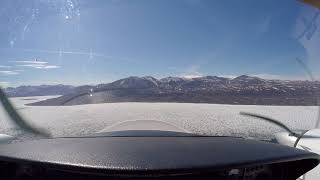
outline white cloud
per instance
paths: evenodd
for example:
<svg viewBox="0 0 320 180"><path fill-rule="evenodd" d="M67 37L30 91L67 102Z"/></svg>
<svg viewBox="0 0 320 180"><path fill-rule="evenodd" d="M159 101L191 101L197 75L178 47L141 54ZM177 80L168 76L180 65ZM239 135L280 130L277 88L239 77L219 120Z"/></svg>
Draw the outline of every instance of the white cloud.
<svg viewBox="0 0 320 180"><path fill-rule="evenodd" d="M11 67L12 66L0 65L0 68L3 69L10 69Z"/></svg>
<svg viewBox="0 0 320 180"><path fill-rule="evenodd" d="M31 67L36 68L40 66L44 66L40 64L41 65L37 64L24 64L22 65L18 65L16 66L23 67Z"/></svg>
<svg viewBox="0 0 320 180"><path fill-rule="evenodd" d="M46 65L48 66L43 66L39 68L41 69L55 69L60 68L60 66L52 65Z"/></svg>
<svg viewBox="0 0 320 180"><path fill-rule="evenodd" d="M44 61L11 61L11 62L23 64L48 64L48 62Z"/></svg>
<svg viewBox="0 0 320 180"><path fill-rule="evenodd" d="M15 65L21 67L26 67L38 69L55 69L60 68L60 66L54 65L49 65L49 63L45 61L10 61L17 64Z"/></svg>
<svg viewBox="0 0 320 180"><path fill-rule="evenodd" d="M0 71L0 74L5 75L17 75L20 73L16 71Z"/></svg>
<svg viewBox="0 0 320 180"><path fill-rule="evenodd" d="M22 64L24 65L19 65L17 66L24 67L29 67L39 69L55 69L60 68L60 66L52 65L37 64Z"/></svg>

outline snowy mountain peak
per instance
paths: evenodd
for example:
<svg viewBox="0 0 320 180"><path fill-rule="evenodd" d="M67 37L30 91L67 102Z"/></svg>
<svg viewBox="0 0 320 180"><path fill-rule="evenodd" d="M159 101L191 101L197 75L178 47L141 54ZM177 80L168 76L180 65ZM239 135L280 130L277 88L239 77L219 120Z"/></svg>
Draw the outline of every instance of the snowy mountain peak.
<svg viewBox="0 0 320 180"><path fill-rule="evenodd" d="M110 83L111 86L117 88L154 88L158 86L158 80L150 76L142 77L132 76L130 77L118 80L114 82Z"/></svg>
<svg viewBox="0 0 320 180"><path fill-rule="evenodd" d="M164 78L160 79L160 82L166 83L171 82L178 82L182 81L187 80L186 78L176 77L172 77L171 76Z"/></svg>
<svg viewBox="0 0 320 180"><path fill-rule="evenodd" d="M226 81L230 79L222 77L214 76L202 76L204 77L196 78L196 79L200 80L215 81L217 82L222 81Z"/></svg>
<svg viewBox="0 0 320 180"><path fill-rule="evenodd" d="M239 76L235 78L234 77L231 81L231 83L241 83L246 84L251 83L249 84L264 83L265 81L266 80L256 77L255 77L244 75L240 75L242 76Z"/></svg>
<svg viewBox="0 0 320 180"><path fill-rule="evenodd" d="M156 86L159 86L159 80L151 76L146 76L142 77L142 78L151 82Z"/></svg>

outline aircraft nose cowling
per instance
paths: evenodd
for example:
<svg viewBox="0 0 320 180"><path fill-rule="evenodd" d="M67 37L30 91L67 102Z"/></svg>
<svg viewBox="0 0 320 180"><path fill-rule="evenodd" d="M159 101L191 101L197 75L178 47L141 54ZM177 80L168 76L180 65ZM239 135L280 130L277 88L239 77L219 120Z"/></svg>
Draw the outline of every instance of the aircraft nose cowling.
<svg viewBox="0 0 320 180"><path fill-rule="evenodd" d="M188 133L188 131L169 123L161 121L155 120L129 120L131 121L126 121L114 124L98 132L99 133L109 132L118 131L135 131L139 130L156 131L168 131L179 132Z"/></svg>

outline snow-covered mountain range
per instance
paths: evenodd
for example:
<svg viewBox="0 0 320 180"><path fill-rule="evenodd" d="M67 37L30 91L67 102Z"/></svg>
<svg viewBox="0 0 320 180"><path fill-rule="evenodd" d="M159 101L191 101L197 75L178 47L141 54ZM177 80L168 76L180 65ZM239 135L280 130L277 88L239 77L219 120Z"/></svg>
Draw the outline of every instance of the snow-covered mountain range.
<svg viewBox="0 0 320 180"><path fill-rule="evenodd" d="M95 85L93 86L88 85L75 87L63 85L39 86L22 86L15 88L6 88L5 91L10 96L25 96L48 95L64 95L49 101L35 103L38 105L59 105L64 104L68 105L111 102L166 102L183 102L206 103L249 104L288 105L316 105L320 85L320 81L306 81L298 80L294 81L284 80L268 80L250 76L243 75L232 79L223 77L213 76L208 76L193 78L169 77L158 79L150 76L140 77L133 76L115 81L111 83Z"/></svg>

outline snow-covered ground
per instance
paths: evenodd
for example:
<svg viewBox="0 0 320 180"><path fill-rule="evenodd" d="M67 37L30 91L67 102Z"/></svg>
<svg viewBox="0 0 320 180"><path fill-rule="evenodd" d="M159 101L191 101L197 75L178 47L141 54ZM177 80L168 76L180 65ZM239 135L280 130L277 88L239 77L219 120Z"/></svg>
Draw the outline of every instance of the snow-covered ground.
<svg viewBox="0 0 320 180"><path fill-rule="evenodd" d="M19 112L30 122L37 126L49 130L53 136L79 136L92 134L100 131L116 123L131 120L157 120L166 122L194 133L208 135L229 135L258 137L262 138L271 137L273 133L281 131L278 127L263 121L239 115L239 111L256 113L278 119L294 129L306 129L313 128L317 117L318 107L306 106L266 106L244 105L197 104L185 103L120 103L98 104L71 106L25 106L25 104L52 97L26 97L24 98L11 98L11 100L16 106ZM0 133L12 135L16 135L20 133L18 129L12 125L1 107L0 114Z"/></svg>

